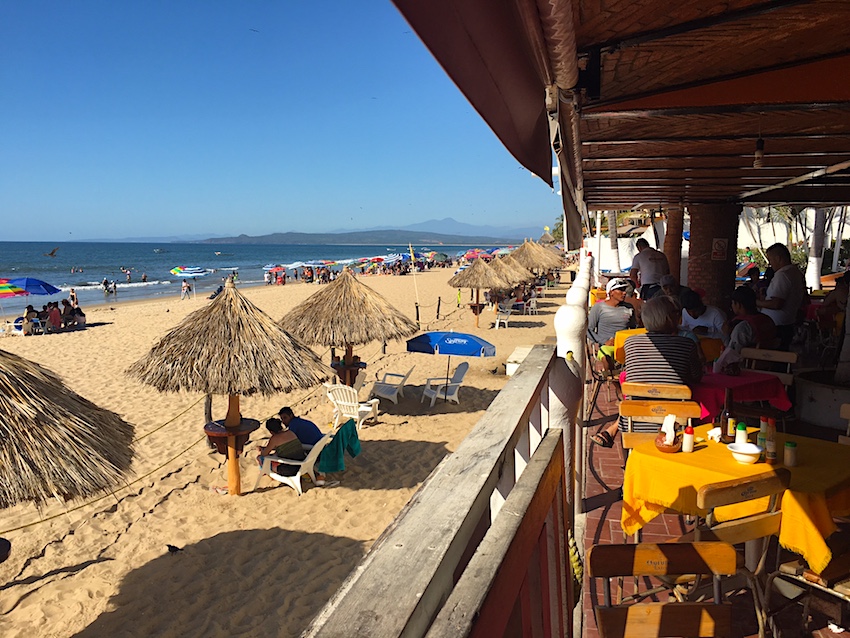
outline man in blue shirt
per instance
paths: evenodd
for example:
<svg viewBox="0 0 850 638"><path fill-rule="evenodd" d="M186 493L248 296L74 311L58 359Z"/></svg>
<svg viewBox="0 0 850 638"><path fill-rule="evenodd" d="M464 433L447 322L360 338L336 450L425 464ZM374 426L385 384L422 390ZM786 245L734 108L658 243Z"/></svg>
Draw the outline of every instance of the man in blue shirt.
<svg viewBox="0 0 850 638"><path fill-rule="evenodd" d="M291 408L287 406L280 409L279 416L282 423L298 438L302 445L312 447L322 438L323 434L314 423L305 419L295 416Z"/></svg>

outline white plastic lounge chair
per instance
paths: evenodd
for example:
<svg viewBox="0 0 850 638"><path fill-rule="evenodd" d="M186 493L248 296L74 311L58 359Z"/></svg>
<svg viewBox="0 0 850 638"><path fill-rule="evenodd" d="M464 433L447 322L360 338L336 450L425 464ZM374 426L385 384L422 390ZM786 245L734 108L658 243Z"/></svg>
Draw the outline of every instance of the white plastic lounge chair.
<svg viewBox="0 0 850 638"><path fill-rule="evenodd" d="M301 485L301 476L307 474L315 486L317 482L314 467L322 450L333 438L333 434L326 434L312 447L303 461L299 461L271 455L263 457L263 462L254 489L258 487L263 475L267 475L277 481L294 489L299 496L303 493ZM283 464L297 468L297 472L290 477L271 470L271 463Z"/></svg>
<svg viewBox="0 0 850 638"><path fill-rule="evenodd" d="M366 373L364 369L360 369L357 374L354 381L353 388L358 395L366 380Z"/></svg>
<svg viewBox="0 0 850 638"><path fill-rule="evenodd" d="M433 378L427 378L421 401L424 401L426 397L431 399L430 407L433 407L438 397L451 401L459 405L458 392L465 375L469 368L469 364L464 362L457 367L448 384L446 382L445 377Z"/></svg>
<svg viewBox="0 0 850 638"><path fill-rule="evenodd" d="M334 432L343 423L351 418L355 419L358 430L362 427L363 422L368 419L377 420L379 399L372 399L363 403L359 402L356 391L351 387L339 384L331 385L326 385L327 396L334 406L334 417L333 426Z"/></svg>
<svg viewBox="0 0 850 638"><path fill-rule="evenodd" d="M412 366L405 375L388 372L384 374L381 380L375 382L370 392L370 398L376 396L390 400L396 405L398 402L398 397L404 397L404 386L412 372L415 366Z"/></svg>

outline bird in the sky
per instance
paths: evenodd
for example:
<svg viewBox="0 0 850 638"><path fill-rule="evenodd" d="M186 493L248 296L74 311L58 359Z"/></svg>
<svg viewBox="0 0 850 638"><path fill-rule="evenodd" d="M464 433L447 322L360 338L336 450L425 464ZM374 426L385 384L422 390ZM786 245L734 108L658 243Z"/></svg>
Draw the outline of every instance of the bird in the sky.
<svg viewBox="0 0 850 638"><path fill-rule="evenodd" d="M259 30L258 30L254 28L249 28L250 31L254 32L259 33Z"/></svg>
<svg viewBox="0 0 850 638"><path fill-rule="evenodd" d="M178 552L183 551L182 548L180 548L170 544L167 544L167 548L169 553L174 554Z"/></svg>
<svg viewBox="0 0 850 638"><path fill-rule="evenodd" d="M56 257L56 253L59 249L59 247L55 247L53 250L48 253L45 253L44 256L46 256L54 258Z"/></svg>

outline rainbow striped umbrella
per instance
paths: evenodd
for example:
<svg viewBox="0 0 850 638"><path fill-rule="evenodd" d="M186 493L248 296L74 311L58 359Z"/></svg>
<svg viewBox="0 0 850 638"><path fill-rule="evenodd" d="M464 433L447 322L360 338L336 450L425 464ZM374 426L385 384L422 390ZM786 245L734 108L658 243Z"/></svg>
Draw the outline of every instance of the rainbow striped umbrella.
<svg viewBox="0 0 850 638"><path fill-rule="evenodd" d="M11 283L8 279L0 279L0 298L5 298L24 295L28 295L29 293L21 287Z"/></svg>

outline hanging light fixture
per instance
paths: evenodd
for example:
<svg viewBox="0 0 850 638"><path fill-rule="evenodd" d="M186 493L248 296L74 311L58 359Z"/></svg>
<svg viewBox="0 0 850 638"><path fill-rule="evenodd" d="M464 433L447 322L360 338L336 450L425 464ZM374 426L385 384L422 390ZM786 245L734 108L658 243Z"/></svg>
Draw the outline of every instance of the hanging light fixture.
<svg viewBox="0 0 850 638"><path fill-rule="evenodd" d="M764 139L759 135L756 144L756 149L754 155L753 164L753 168L757 169L763 167L764 149Z"/></svg>

